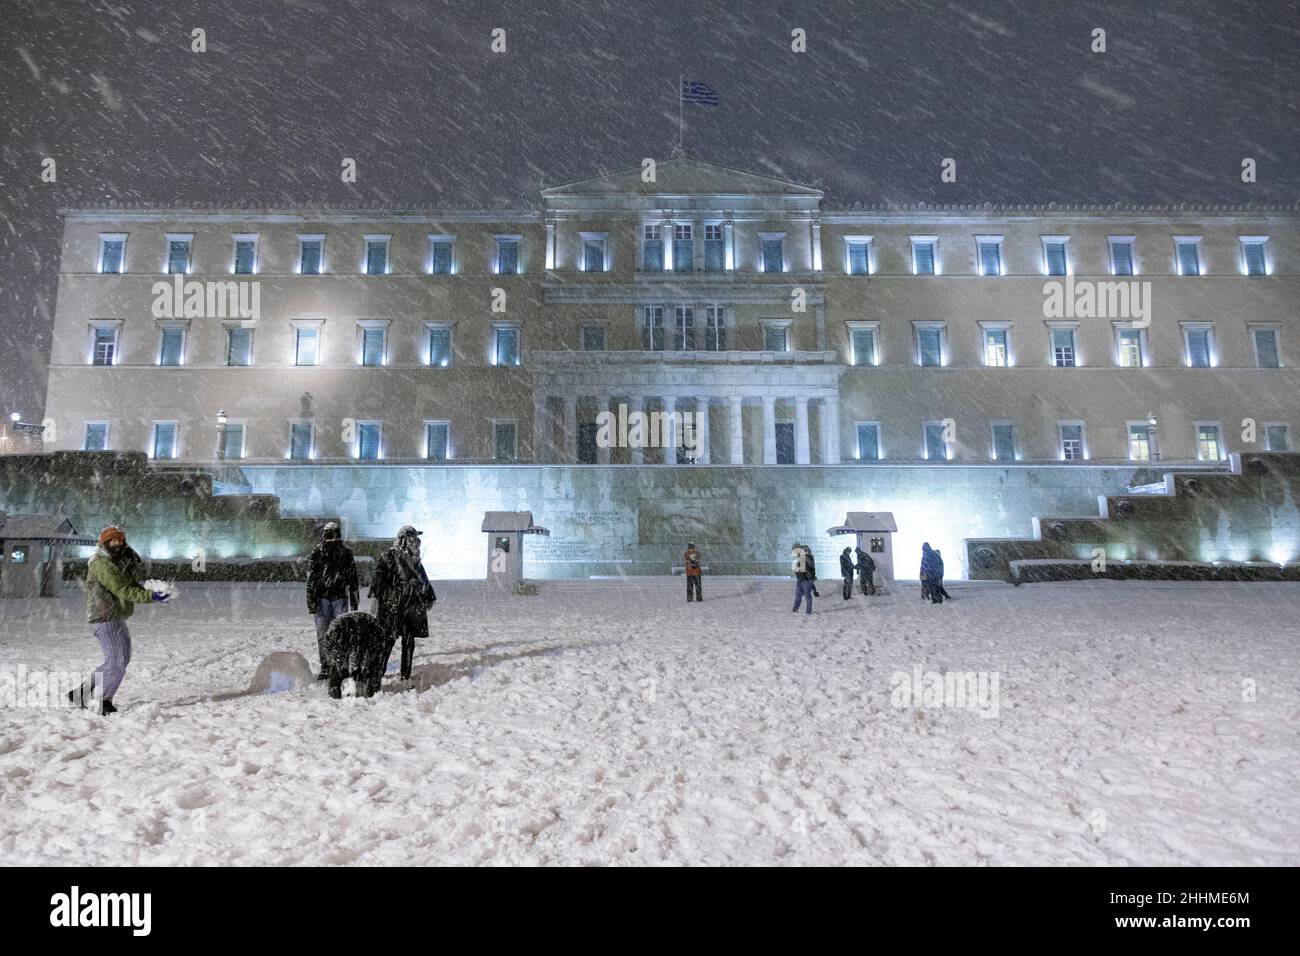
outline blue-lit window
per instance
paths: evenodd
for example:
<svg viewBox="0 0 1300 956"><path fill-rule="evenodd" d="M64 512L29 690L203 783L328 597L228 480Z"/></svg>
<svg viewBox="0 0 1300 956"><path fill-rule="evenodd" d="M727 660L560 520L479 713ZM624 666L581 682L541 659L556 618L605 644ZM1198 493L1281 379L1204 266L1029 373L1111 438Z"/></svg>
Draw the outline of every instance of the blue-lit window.
<svg viewBox="0 0 1300 956"><path fill-rule="evenodd" d="M357 457L362 460L378 460L381 455L382 423L378 422L357 422Z"/></svg>
<svg viewBox="0 0 1300 956"><path fill-rule="evenodd" d="M237 239L234 244L234 258L233 269L234 273L243 275L252 274L256 271L257 240L245 239Z"/></svg>
<svg viewBox="0 0 1300 956"><path fill-rule="evenodd" d="M153 428L152 458L160 460L170 460L176 458L176 436L177 424L173 422L155 422Z"/></svg>
<svg viewBox="0 0 1300 956"><path fill-rule="evenodd" d="M170 239L168 244L167 273L172 274L185 274L189 271L191 255L191 239Z"/></svg>
<svg viewBox="0 0 1300 956"><path fill-rule="evenodd" d="M182 366L184 359L185 330L181 327L168 326L161 329L160 338L159 365L164 366Z"/></svg>
<svg viewBox="0 0 1300 956"><path fill-rule="evenodd" d="M1201 275L1200 246L1199 240L1191 239L1176 240L1177 259L1179 274L1183 276L1197 276Z"/></svg>
<svg viewBox="0 0 1300 956"><path fill-rule="evenodd" d="M704 266L706 271L713 272L725 271L725 238L724 225L719 223L705 225L704 246Z"/></svg>
<svg viewBox="0 0 1300 956"><path fill-rule="evenodd" d="M694 251L693 228L691 223L675 223L674 227L673 248L673 266L675 272L689 272L694 270Z"/></svg>
<svg viewBox="0 0 1300 956"><path fill-rule="evenodd" d="M292 422L290 428L290 460L309 460L313 457L314 431L313 424L309 422Z"/></svg>
<svg viewBox="0 0 1300 956"><path fill-rule="evenodd" d="M429 270L431 274L440 275L449 275L453 273L454 253L454 240L450 238L435 237L430 240L430 263Z"/></svg>
<svg viewBox="0 0 1300 956"><path fill-rule="evenodd" d="M101 237L99 272L105 274L121 274L124 270L124 257L125 239L120 237Z"/></svg>

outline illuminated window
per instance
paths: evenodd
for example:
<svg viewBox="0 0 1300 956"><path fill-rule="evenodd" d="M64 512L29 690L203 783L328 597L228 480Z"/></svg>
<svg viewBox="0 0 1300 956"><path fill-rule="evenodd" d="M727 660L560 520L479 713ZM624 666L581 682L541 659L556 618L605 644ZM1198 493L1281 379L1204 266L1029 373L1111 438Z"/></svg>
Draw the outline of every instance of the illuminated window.
<svg viewBox="0 0 1300 956"><path fill-rule="evenodd" d="M994 460L1006 462L1017 460L1015 427L1013 423L1007 422L995 422L991 424L992 448L992 456Z"/></svg>
<svg viewBox="0 0 1300 956"><path fill-rule="evenodd" d="M289 456L291 460L309 460L313 457L314 449L314 424L309 421L292 421L290 425L290 452Z"/></svg>
<svg viewBox="0 0 1300 956"><path fill-rule="evenodd" d="M167 248L166 272L170 274L185 274L190 271L191 259L192 235L170 235L166 236Z"/></svg>
<svg viewBox="0 0 1300 956"><path fill-rule="evenodd" d="M979 274L983 276L999 276L1003 275L1002 236L983 236L976 237Z"/></svg>
<svg viewBox="0 0 1300 956"><path fill-rule="evenodd" d="M324 235L300 235L298 239L299 243L299 274L310 275L320 274L324 272L324 259L323 255Z"/></svg>
<svg viewBox="0 0 1300 956"><path fill-rule="evenodd" d="M1175 237L1176 258L1179 276L1201 276L1202 269L1200 251L1200 237Z"/></svg>
<svg viewBox="0 0 1300 956"><path fill-rule="evenodd" d="M1219 461L1225 459L1221 438L1221 426L1216 423L1197 423L1195 427L1198 459L1202 461Z"/></svg>
<svg viewBox="0 0 1300 956"><path fill-rule="evenodd" d="M933 237L924 237L916 236L911 238L912 262L914 275L936 275L936 259L937 239Z"/></svg>
<svg viewBox="0 0 1300 956"><path fill-rule="evenodd" d="M658 223L644 223L643 227L642 250L642 267L644 271L662 272L665 264L662 224Z"/></svg>
<svg viewBox="0 0 1300 956"><path fill-rule="evenodd" d="M177 450L177 423L173 421L153 422L152 431L151 457L158 460L170 460L176 458Z"/></svg>
<svg viewBox="0 0 1300 956"><path fill-rule="evenodd" d="M1085 460L1087 456L1087 451L1085 441L1085 425L1080 422L1063 422L1058 424L1061 459L1066 461Z"/></svg>
<svg viewBox="0 0 1300 956"><path fill-rule="evenodd" d="M254 235L238 235L232 238L234 243L232 270L233 274L247 275L254 274L257 270L258 237Z"/></svg>
<svg viewBox="0 0 1300 956"><path fill-rule="evenodd" d="M426 452L425 457L432 461L447 461L450 457L450 423L446 421L430 421L425 423Z"/></svg>
<svg viewBox="0 0 1300 956"><path fill-rule="evenodd" d="M447 325L426 324L426 353L427 365L434 368L441 368L450 367L453 363L453 344L452 327Z"/></svg>
<svg viewBox="0 0 1300 956"><path fill-rule="evenodd" d="M676 272L689 272L694 270L694 250L693 227L691 223L675 223L673 227L673 267Z"/></svg>
<svg viewBox="0 0 1300 956"><path fill-rule="evenodd" d="M356 457L361 460L380 460L382 453L382 422L376 421L357 421L357 436Z"/></svg>
<svg viewBox="0 0 1300 956"><path fill-rule="evenodd" d="M1131 276L1136 274L1134 250L1134 237L1128 237L1114 236L1109 238L1109 242L1112 274L1116 276Z"/></svg>
<svg viewBox="0 0 1300 956"><path fill-rule="evenodd" d="M1268 274L1267 261L1267 237L1241 237L1242 260L1244 273L1249 276L1264 276Z"/></svg>
<svg viewBox="0 0 1300 956"><path fill-rule="evenodd" d="M1152 457L1151 427L1147 422L1128 423L1128 445L1129 459L1133 461L1150 461Z"/></svg>
<svg viewBox="0 0 1300 956"><path fill-rule="evenodd" d="M1056 276L1064 276L1069 273L1068 240L1062 237L1042 237L1044 253L1044 270L1047 275Z"/></svg>
<svg viewBox="0 0 1300 956"><path fill-rule="evenodd" d="M97 272L104 274L119 274L124 272L126 234L100 234L100 252Z"/></svg>
<svg viewBox="0 0 1300 956"><path fill-rule="evenodd" d="M454 237L439 235L430 235L429 268L429 273L436 275L449 275L453 273L454 265Z"/></svg>
<svg viewBox="0 0 1300 956"><path fill-rule="evenodd" d="M725 271L726 266L724 225L720 223L712 223L704 225L704 262L705 270L711 272L718 272Z"/></svg>

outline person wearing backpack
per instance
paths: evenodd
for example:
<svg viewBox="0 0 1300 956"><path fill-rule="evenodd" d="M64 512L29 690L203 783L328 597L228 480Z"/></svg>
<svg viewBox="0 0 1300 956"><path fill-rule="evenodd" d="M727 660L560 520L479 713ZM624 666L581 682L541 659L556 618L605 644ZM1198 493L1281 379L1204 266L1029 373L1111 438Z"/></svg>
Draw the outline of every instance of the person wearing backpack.
<svg viewBox="0 0 1300 956"><path fill-rule="evenodd" d="M334 619L350 610L357 610L359 603L359 583L353 551L342 542L339 524L331 521L322 528L322 541L310 553L306 585L307 611L314 616L317 636L320 668L316 679L325 680L329 675L329 664L326 650L325 635Z"/></svg>

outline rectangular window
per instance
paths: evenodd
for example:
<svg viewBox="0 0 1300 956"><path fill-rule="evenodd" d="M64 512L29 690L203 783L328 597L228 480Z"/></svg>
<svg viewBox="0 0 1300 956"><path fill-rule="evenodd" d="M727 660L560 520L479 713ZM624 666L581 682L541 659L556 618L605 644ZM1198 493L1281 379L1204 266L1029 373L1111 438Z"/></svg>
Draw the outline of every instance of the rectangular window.
<svg viewBox="0 0 1300 956"><path fill-rule="evenodd" d="M689 272L694 270L694 244L692 223L675 223L674 228L673 251L673 266L675 272Z"/></svg>
<svg viewBox="0 0 1300 956"><path fill-rule="evenodd" d="M191 238L168 237L168 246L167 269L168 274L185 274L189 272L191 252Z"/></svg>
<svg viewBox="0 0 1300 956"><path fill-rule="evenodd" d="M1200 239L1175 239L1177 260L1179 275L1184 276L1199 276L1201 272L1200 251Z"/></svg>
<svg viewBox="0 0 1300 956"><path fill-rule="evenodd" d="M83 451L104 451L108 449L108 430L109 426L107 422L86 422L83 443Z"/></svg>
<svg viewBox="0 0 1300 956"><path fill-rule="evenodd" d="M388 237L365 237L365 273L369 275L382 275L389 273L389 248L390 242Z"/></svg>
<svg viewBox="0 0 1300 956"><path fill-rule="evenodd" d="M235 238L234 246L233 273L243 275L255 274L257 265L257 240L253 238Z"/></svg>
<svg viewBox="0 0 1300 956"><path fill-rule="evenodd" d="M1082 423L1059 423L1060 453L1062 460L1070 461L1077 460L1084 460L1086 456L1084 440L1084 427Z"/></svg>
<svg viewBox="0 0 1300 956"><path fill-rule="evenodd" d="M103 274L121 274L124 270L124 252L126 237L122 235L101 235L100 242L99 272Z"/></svg>
<svg viewBox="0 0 1300 956"><path fill-rule="evenodd" d="M221 431L219 436L221 456L224 459L243 459L245 451L245 426L241 423L228 423Z"/></svg>
<svg viewBox="0 0 1300 956"><path fill-rule="evenodd" d="M690 306L677 306L674 311L674 351L694 351L695 345L694 309Z"/></svg>
<svg viewBox="0 0 1300 956"><path fill-rule="evenodd" d="M583 326L581 332L581 345L583 351L606 351L606 328L602 326Z"/></svg>
<svg viewBox="0 0 1300 956"><path fill-rule="evenodd" d="M704 252L704 260L705 270L711 272L720 272L725 271L725 249L724 226L720 223L705 225Z"/></svg>
<svg viewBox="0 0 1300 956"><path fill-rule="evenodd" d="M453 361L452 338L452 330L450 326L427 326L427 344L426 349L427 365L434 368L441 368L450 367Z"/></svg>
<svg viewBox="0 0 1300 956"><path fill-rule="evenodd" d="M664 271L664 248L662 232L662 225L658 223L645 223L643 227L643 242L642 251L643 259L642 268L646 271L659 272Z"/></svg>
<svg viewBox="0 0 1300 956"><path fill-rule="evenodd" d="M861 461L880 461L880 424L876 422L858 422L855 427L857 444L856 458Z"/></svg>
<svg viewBox="0 0 1300 956"><path fill-rule="evenodd" d="M648 351L659 351L664 350L666 346L664 322L664 314L665 310L663 306L644 306L642 312L642 349Z"/></svg>
<svg viewBox="0 0 1300 956"><path fill-rule="evenodd" d="M1043 239L1044 257L1044 266L1046 274L1053 276L1063 276L1068 274L1068 263L1067 240L1060 238L1045 238Z"/></svg>
<svg viewBox="0 0 1300 956"><path fill-rule="evenodd" d="M1243 268L1246 276L1266 276L1267 272L1266 240L1242 238L1241 242L1242 250Z"/></svg>
<svg viewBox="0 0 1300 956"><path fill-rule="evenodd" d="M582 234L583 271L592 272L605 272L607 237L602 234Z"/></svg>
<svg viewBox="0 0 1300 956"><path fill-rule="evenodd" d="M446 421L431 421L425 423L425 435L426 443L425 458L432 461L448 461L450 456L450 424Z"/></svg>
<svg viewBox="0 0 1300 956"><path fill-rule="evenodd" d="M1261 368L1280 368L1280 359L1277 338L1277 333L1276 329L1257 328L1252 330L1257 366Z"/></svg>
<svg viewBox="0 0 1300 956"><path fill-rule="evenodd" d="M517 430L515 421L508 422L494 422L494 439L493 448L495 461L510 462L516 461L517 456Z"/></svg>
<svg viewBox="0 0 1300 956"><path fill-rule="evenodd" d="M1008 331L1004 328L985 328L984 333L984 351L985 365L989 367L1005 367L1009 366Z"/></svg>
<svg viewBox="0 0 1300 956"><path fill-rule="evenodd" d="M866 275L870 273L870 245L868 240L862 239L846 239L847 271L849 275Z"/></svg>
<svg viewBox="0 0 1300 956"><path fill-rule="evenodd" d="M998 238L977 238L977 247L980 272L981 276L1002 276L1002 240Z"/></svg>
<svg viewBox="0 0 1300 956"><path fill-rule="evenodd" d="M711 351L724 351L728 349L727 327L724 306L713 305L705 307L705 316L706 320L704 349Z"/></svg>
<svg viewBox="0 0 1300 956"><path fill-rule="evenodd" d="M1134 238L1126 237L1111 237L1109 241L1110 245L1111 263L1112 274L1116 276L1130 276L1135 275Z"/></svg>
<svg viewBox="0 0 1300 956"><path fill-rule="evenodd" d="M1129 459L1133 461L1150 461L1152 457L1151 450L1151 432L1150 425L1145 423L1135 423L1128 426Z"/></svg>
<svg viewBox="0 0 1300 956"><path fill-rule="evenodd" d="M855 366L873 366L877 365L876 342L877 331L873 328L855 328L850 330L851 350L851 364Z"/></svg>
<svg viewBox="0 0 1300 956"><path fill-rule="evenodd" d="M299 273L305 275L314 275L324 272L323 253L324 238L320 236L299 236Z"/></svg>
<svg viewBox="0 0 1300 956"><path fill-rule="evenodd" d="M1207 328L1185 328L1187 355L1187 366L1197 368L1207 368L1212 366L1212 355L1211 330Z"/></svg>
<svg viewBox="0 0 1300 956"><path fill-rule="evenodd" d="M252 340L253 330L249 328L237 327L228 327L227 334L226 366L251 366Z"/></svg>
<svg viewBox="0 0 1300 956"><path fill-rule="evenodd" d="M992 442L992 455L994 460L1004 462L1015 461L1017 457L1016 452L1015 424L1003 422L991 424Z"/></svg>
<svg viewBox="0 0 1300 956"><path fill-rule="evenodd" d="M1289 426L1285 424L1265 424L1266 451L1283 452L1289 451Z"/></svg>
<svg viewBox="0 0 1300 956"><path fill-rule="evenodd" d="M171 460L176 458L176 438L177 422L155 422L153 426L152 449L151 457L158 460Z"/></svg>
<svg viewBox="0 0 1300 956"><path fill-rule="evenodd" d="M497 250L496 254L497 274L506 275L519 274L519 253L520 241L518 237L503 237L496 239Z"/></svg>
<svg viewBox="0 0 1300 956"><path fill-rule="evenodd" d="M942 344L943 330L939 328L918 328L916 332L918 356L918 365L924 367L937 367L942 365Z"/></svg>
<svg viewBox="0 0 1300 956"><path fill-rule="evenodd" d="M1206 461L1220 461L1224 458L1220 434L1220 428L1217 424L1197 423L1196 431L1198 460Z"/></svg>
<svg viewBox="0 0 1300 956"><path fill-rule="evenodd" d="M318 364L320 329L315 327L295 327L295 366L313 366Z"/></svg>
<svg viewBox="0 0 1300 956"><path fill-rule="evenodd" d="M183 365L184 357L185 329L183 327L169 326L160 329L159 365L173 367Z"/></svg>
<svg viewBox="0 0 1300 956"><path fill-rule="evenodd" d="M784 238L779 236L767 236L761 238L762 266L762 271L766 273L779 273L784 271L784 257L783 252Z"/></svg>
<svg viewBox="0 0 1300 956"><path fill-rule="evenodd" d="M382 423L374 421L362 421L357 423L357 442L356 457L361 460L380 460L382 450Z"/></svg>
<svg viewBox="0 0 1300 956"><path fill-rule="evenodd" d="M520 328L512 326L495 326L493 332L493 364L497 366L517 366L521 365L520 346Z"/></svg>
<svg viewBox="0 0 1300 956"><path fill-rule="evenodd" d="M1075 340L1075 329L1051 329L1052 363L1055 367L1075 367L1076 363Z"/></svg>
<svg viewBox="0 0 1300 956"><path fill-rule="evenodd" d="M789 347L789 329L787 325L766 322L763 326L763 347L765 351L778 352L787 352Z"/></svg>
<svg viewBox="0 0 1300 956"><path fill-rule="evenodd" d="M924 426L925 458L929 461L947 461L949 457L949 447L944 437L945 427L944 422L925 422Z"/></svg>
<svg viewBox="0 0 1300 956"><path fill-rule="evenodd" d="M361 362L362 366L377 367L385 365L386 343L386 329L381 327L368 327L362 329L361 338Z"/></svg>
<svg viewBox="0 0 1300 956"><path fill-rule="evenodd" d="M1142 329L1117 329L1118 362L1121 367L1134 368L1144 367L1144 334Z"/></svg>
<svg viewBox="0 0 1300 956"><path fill-rule="evenodd" d="M309 460L313 457L314 449L314 428L311 422L290 422L290 460Z"/></svg>
<svg viewBox="0 0 1300 956"><path fill-rule="evenodd" d="M929 238L912 238L912 249L913 271L915 275L936 275L936 240Z"/></svg>
<svg viewBox="0 0 1300 956"><path fill-rule="evenodd" d="M111 366L115 364L117 352L119 330L117 326L95 326L93 330L92 364L96 366Z"/></svg>
<svg viewBox="0 0 1300 956"><path fill-rule="evenodd" d="M430 236L429 273L436 275L449 275L453 274L454 252L454 239L450 237L438 236Z"/></svg>

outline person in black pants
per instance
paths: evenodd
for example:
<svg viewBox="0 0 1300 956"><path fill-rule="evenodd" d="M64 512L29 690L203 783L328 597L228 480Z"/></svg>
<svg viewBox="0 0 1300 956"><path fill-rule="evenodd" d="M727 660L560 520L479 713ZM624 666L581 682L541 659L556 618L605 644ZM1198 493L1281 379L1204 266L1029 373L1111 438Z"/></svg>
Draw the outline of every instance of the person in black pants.
<svg viewBox="0 0 1300 956"><path fill-rule="evenodd" d="M383 554L377 563L368 595L376 601L378 623L385 632L387 646L382 655L382 665L375 682L383 676L394 643L401 638L401 679L410 680L416 639L429 637L427 610L436 600L436 595L428 579L420 557L420 532L407 524L400 529L394 545Z"/></svg>
<svg viewBox="0 0 1300 956"><path fill-rule="evenodd" d="M842 596L844 600L849 600L852 595L855 569L850 548L846 546L840 556L840 568L843 580Z"/></svg>
<svg viewBox="0 0 1300 956"><path fill-rule="evenodd" d="M687 588L687 602L689 603L693 600L702 602L701 578L702 574L700 555L694 543L689 543L683 556Z"/></svg>
<svg viewBox="0 0 1300 956"><path fill-rule="evenodd" d="M857 569L860 579L860 585L863 595L874 595L876 591L874 583L875 563L873 558L859 547L857 553Z"/></svg>

